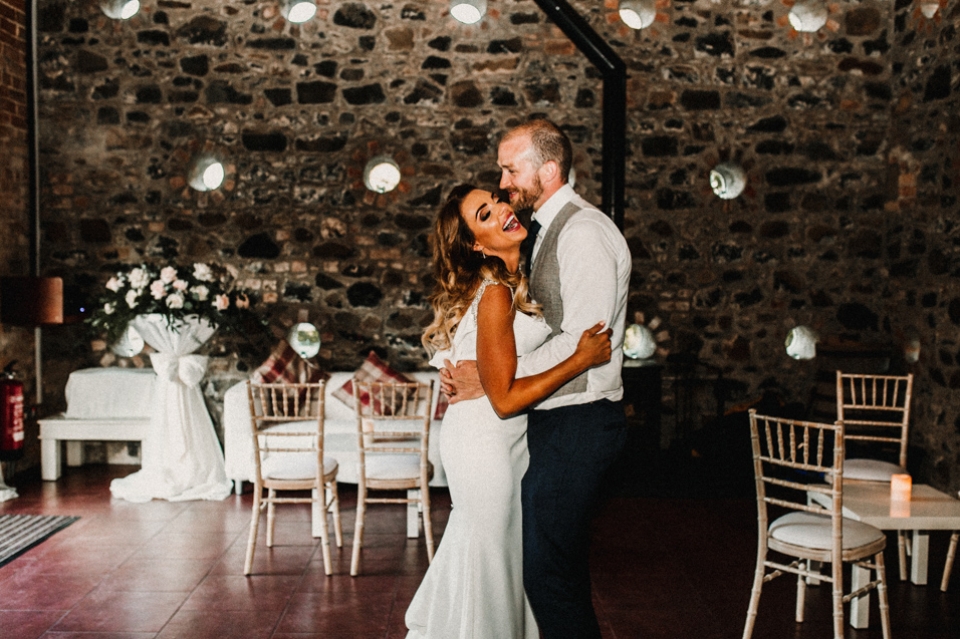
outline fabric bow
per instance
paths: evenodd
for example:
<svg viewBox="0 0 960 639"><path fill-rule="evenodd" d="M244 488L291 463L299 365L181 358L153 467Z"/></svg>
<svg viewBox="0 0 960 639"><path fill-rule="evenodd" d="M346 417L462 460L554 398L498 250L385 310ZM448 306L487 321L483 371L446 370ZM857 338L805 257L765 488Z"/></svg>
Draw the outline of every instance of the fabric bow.
<svg viewBox="0 0 960 639"><path fill-rule="evenodd" d="M167 353L153 353L151 357L151 361L158 376L173 382L178 381L189 388L198 386L206 371L209 357L199 355L187 355L179 356Z"/></svg>

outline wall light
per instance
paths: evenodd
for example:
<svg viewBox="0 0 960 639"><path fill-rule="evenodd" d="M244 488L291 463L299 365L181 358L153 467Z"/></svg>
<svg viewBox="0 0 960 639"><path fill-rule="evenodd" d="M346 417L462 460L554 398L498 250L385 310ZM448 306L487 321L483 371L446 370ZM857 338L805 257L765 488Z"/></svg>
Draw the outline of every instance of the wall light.
<svg viewBox="0 0 960 639"><path fill-rule="evenodd" d="M100 3L101 11L110 18L126 20L131 18L139 12L140 8L140 4L139 0L104 0Z"/></svg>
<svg viewBox="0 0 960 639"><path fill-rule="evenodd" d="M790 330L786 338L785 343L786 353L794 359L801 360L807 360L814 359L816 355L816 345L818 338L815 332L807 326L799 326Z"/></svg>
<svg viewBox="0 0 960 639"><path fill-rule="evenodd" d="M196 159L188 175L188 182L191 187L198 191L210 191L219 188L224 181L225 171L223 164L215 157L208 155L202 155Z"/></svg>
<svg viewBox="0 0 960 639"><path fill-rule="evenodd" d="M933 19L939 10L940 6L939 2L927 2L921 2L920 6L920 10L923 15L928 19Z"/></svg>
<svg viewBox="0 0 960 639"><path fill-rule="evenodd" d="M654 0L623 0L619 5L619 15L624 24L633 29L638 30L648 27L655 21L656 15L656 5Z"/></svg>
<svg viewBox="0 0 960 639"><path fill-rule="evenodd" d="M398 164L389 156L382 155L372 158L366 165L363 174L363 181L367 189L379 193L385 193L391 191L396 188L401 179L401 172Z"/></svg>
<svg viewBox="0 0 960 639"><path fill-rule="evenodd" d="M460 22L466 24L474 24L480 21L486 13L487 5L486 0L451 0L450 5L450 12L453 17Z"/></svg>
<svg viewBox="0 0 960 639"><path fill-rule="evenodd" d="M746 186L746 176L743 170L740 166L730 163L721 163L714 167L709 176L710 185L714 193L722 199L733 199L740 195Z"/></svg>
<svg viewBox="0 0 960 639"><path fill-rule="evenodd" d="M799 0L791 9L788 15L789 22L794 29L799 32L816 32L827 23L828 17L828 10L822 0Z"/></svg>
<svg viewBox="0 0 960 639"><path fill-rule="evenodd" d="M293 23L303 23L308 21L313 18L317 10L314 0L284 0L281 5L281 13L286 20Z"/></svg>

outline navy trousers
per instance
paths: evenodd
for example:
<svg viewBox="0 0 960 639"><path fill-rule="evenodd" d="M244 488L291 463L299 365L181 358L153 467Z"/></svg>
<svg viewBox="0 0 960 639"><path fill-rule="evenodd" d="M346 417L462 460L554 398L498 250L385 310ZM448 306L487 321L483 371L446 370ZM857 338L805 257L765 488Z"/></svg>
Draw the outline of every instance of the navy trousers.
<svg viewBox="0 0 960 639"><path fill-rule="evenodd" d="M588 557L589 551L589 525L599 497L602 480L623 447L626 437L626 419L621 402L602 400L590 403L529 412L527 435L530 463L521 485L523 519L524 587L544 639L599 639L601 634L592 602Z"/></svg>

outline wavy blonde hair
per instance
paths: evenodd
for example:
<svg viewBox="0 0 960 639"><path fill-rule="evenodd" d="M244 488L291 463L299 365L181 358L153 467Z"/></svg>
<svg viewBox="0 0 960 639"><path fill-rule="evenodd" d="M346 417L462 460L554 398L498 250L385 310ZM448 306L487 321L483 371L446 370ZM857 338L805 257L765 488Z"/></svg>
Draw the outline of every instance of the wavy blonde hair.
<svg viewBox="0 0 960 639"><path fill-rule="evenodd" d="M477 188L470 184L462 184L454 187L440 211L435 222L432 241L434 262L435 288L429 299L434 312L433 322L425 329L422 339L423 345L430 353L450 348L458 325L471 304L477 289L483 280L490 280L509 287L513 292L513 305L518 311L532 315L541 316L541 306L529 300L527 279L520 273L510 273L501 258L492 256L484 257L480 252L473 250L476 239L461 214L461 206L466 195Z"/></svg>

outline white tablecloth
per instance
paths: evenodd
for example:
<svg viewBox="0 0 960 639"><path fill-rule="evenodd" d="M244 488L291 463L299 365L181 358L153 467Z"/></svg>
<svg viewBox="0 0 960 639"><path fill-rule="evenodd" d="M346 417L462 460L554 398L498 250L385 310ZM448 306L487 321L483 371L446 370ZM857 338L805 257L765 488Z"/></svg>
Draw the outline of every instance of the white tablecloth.
<svg viewBox="0 0 960 639"><path fill-rule="evenodd" d="M226 479L223 454L199 386L207 365L207 357L191 354L213 335L214 329L206 321L190 320L171 327L161 315L137 316L133 323L145 342L158 352L151 355L151 362L158 373L141 471L113 481L110 488L114 497L136 502L145 502L155 498L172 501L225 499L231 492L231 483Z"/></svg>
<svg viewBox="0 0 960 639"><path fill-rule="evenodd" d="M67 407L65 417L71 419L96 419L145 418L150 416L156 379L154 369L117 368L90 368L75 371L70 374L65 389Z"/></svg>

